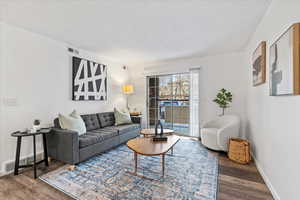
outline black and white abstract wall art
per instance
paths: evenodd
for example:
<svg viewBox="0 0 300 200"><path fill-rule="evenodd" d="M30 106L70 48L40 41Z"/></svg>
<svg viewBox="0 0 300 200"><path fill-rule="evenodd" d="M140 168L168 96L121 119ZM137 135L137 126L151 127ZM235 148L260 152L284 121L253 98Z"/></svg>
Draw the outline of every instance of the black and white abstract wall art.
<svg viewBox="0 0 300 200"><path fill-rule="evenodd" d="M257 86L262 84L265 83L266 79L266 42L264 41L263 40L255 50L252 56L252 66L253 82L253 86Z"/></svg>
<svg viewBox="0 0 300 200"><path fill-rule="evenodd" d="M73 82L72 92L73 94L72 100L77 101L102 101L107 100L107 66L102 64L101 64L81 58L73 56L72 58Z"/></svg>
<svg viewBox="0 0 300 200"><path fill-rule="evenodd" d="M270 48L270 96L293 95L300 95L300 24L298 23L293 25L272 44Z"/></svg>

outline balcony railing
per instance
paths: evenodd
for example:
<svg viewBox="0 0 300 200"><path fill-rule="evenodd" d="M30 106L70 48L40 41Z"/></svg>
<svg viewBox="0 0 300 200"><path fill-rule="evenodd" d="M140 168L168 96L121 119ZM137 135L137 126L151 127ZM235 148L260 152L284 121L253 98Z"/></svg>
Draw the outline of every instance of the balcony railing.
<svg viewBox="0 0 300 200"><path fill-rule="evenodd" d="M180 133L178 134L188 135L189 131L189 106L187 105L181 105L179 104L187 103L187 101L174 101L170 102L167 102L168 105L164 105L166 102L161 102L159 107L159 111L160 119L163 124L164 128L169 128L175 130L175 132Z"/></svg>

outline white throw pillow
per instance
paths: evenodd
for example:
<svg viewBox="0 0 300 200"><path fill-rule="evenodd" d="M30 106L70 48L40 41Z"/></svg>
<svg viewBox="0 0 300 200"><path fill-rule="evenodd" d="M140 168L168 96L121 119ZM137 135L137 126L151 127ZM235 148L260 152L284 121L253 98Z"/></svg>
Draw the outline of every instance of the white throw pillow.
<svg viewBox="0 0 300 200"><path fill-rule="evenodd" d="M77 119L83 119L81 117L77 112L76 110L73 110L71 114L70 112L70 115L68 116L70 116ZM84 120L82 120L82 121L83 121Z"/></svg>
<svg viewBox="0 0 300 200"><path fill-rule="evenodd" d="M74 110L69 116L61 114L58 114L58 117L61 128L64 129L70 130L78 132L78 135L82 135L86 133L86 127L84 122L80 115Z"/></svg>
<svg viewBox="0 0 300 200"><path fill-rule="evenodd" d="M115 125L130 124L132 123L131 116L130 118L130 113L127 111L121 111L115 108L114 108L115 124Z"/></svg>

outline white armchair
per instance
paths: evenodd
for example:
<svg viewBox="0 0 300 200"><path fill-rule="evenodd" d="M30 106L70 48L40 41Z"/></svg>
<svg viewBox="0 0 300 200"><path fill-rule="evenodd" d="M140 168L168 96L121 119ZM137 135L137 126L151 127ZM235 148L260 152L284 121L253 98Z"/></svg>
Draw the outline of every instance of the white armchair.
<svg viewBox="0 0 300 200"><path fill-rule="evenodd" d="M232 115L225 115L215 120L205 123L201 129L201 140L203 145L210 149L227 152L228 151L228 147L229 139L233 137L239 137L240 122L240 118L238 116Z"/></svg>

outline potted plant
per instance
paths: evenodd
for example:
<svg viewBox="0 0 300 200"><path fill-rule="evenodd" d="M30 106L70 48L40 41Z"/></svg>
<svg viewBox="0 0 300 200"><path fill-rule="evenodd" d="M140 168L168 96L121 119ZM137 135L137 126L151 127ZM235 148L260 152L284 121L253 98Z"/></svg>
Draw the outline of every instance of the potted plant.
<svg viewBox="0 0 300 200"><path fill-rule="evenodd" d="M39 119L35 119L33 122L33 131L35 132L39 130L40 130L40 120Z"/></svg>
<svg viewBox="0 0 300 200"><path fill-rule="evenodd" d="M232 93L223 88L219 91L219 92L216 97L213 101L213 102L217 103L220 108L222 108L222 112L221 116L223 116L225 112L225 109L229 107L229 105L232 101Z"/></svg>

